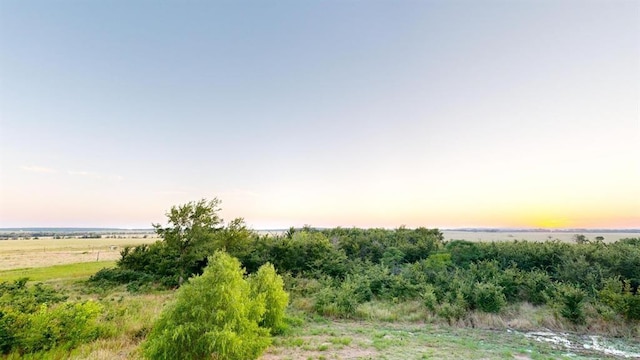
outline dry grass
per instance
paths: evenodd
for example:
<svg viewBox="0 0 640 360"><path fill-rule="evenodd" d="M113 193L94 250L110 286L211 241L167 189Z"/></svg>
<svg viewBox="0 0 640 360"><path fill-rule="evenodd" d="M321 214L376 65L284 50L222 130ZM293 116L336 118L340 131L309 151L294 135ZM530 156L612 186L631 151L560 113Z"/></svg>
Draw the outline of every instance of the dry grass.
<svg viewBox="0 0 640 360"><path fill-rule="evenodd" d="M74 359L142 359L139 346L145 338L164 307L173 298L174 292L167 291L159 293L134 295L125 292L121 293L113 293L101 301L106 309L103 321L107 332L110 332L111 336L83 345L74 351L69 358Z"/></svg>
<svg viewBox="0 0 640 360"><path fill-rule="evenodd" d="M625 232L607 233L592 233L576 231L577 232L498 232L468 231L442 230L445 240L462 240L487 242L498 241L505 241L522 240L542 242L550 240L559 240L562 242L574 243L573 236L576 234L584 234L589 240L593 240L598 236L602 236L607 243L617 241L624 238L635 238L640 237L640 233Z"/></svg>
<svg viewBox="0 0 640 360"><path fill-rule="evenodd" d="M19 269L78 263L101 261L113 261L119 259L122 247L155 242L157 238L88 239L56 239L48 238L33 240L0 240L0 270Z"/></svg>

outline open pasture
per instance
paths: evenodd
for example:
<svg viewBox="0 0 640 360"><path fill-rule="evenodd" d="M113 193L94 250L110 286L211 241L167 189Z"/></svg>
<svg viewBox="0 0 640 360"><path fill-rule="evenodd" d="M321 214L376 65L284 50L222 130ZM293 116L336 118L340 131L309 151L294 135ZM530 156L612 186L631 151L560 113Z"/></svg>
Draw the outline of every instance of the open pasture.
<svg viewBox="0 0 640 360"><path fill-rule="evenodd" d="M446 241L456 240L479 241L508 241L521 240L542 242L547 241L553 241L558 240L562 242L574 242L573 237L577 234L585 235L588 240L593 241L598 237L603 237L606 243L616 242L621 239L628 238L635 238L640 237L640 233L636 232L606 232L602 233L588 232L553 232L555 231L543 232L529 231L523 232L495 231L497 232L487 231L470 231L448 230L441 230Z"/></svg>
<svg viewBox="0 0 640 360"><path fill-rule="evenodd" d="M7 281L14 281L23 278L28 278L32 281L66 280L71 279L75 280L87 278L103 268L107 268L115 266L115 261L93 261L91 262L73 263L43 267L25 268L19 268L7 270L0 270L0 282Z"/></svg>
<svg viewBox="0 0 640 360"><path fill-rule="evenodd" d="M30 240L6 240L0 241L0 270L18 269L50 266L56 265L102 261L116 261L120 256L120 252L124 246L138 245L146 243L152 243L158 240L157 238L119 238L81 239L77 238L63 239L46 238Z"/></svg>

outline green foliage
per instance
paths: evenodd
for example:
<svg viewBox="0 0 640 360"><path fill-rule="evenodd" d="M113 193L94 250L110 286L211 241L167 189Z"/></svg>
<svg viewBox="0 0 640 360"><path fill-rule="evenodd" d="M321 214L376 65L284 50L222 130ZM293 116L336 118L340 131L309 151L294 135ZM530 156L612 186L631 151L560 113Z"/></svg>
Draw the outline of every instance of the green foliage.
<svg viewBox="0 0 640 360"><path fill-rule="evenodd" d="M4 308L9 307L19 312L26 313L32 313L39 309L41 304L53 304L65 301L68 297L54 289L41 283L37 283L32 286L27 286L28 278L21 278L12 283L6 282L0 283L0 307Z"/></svg>
<svg viewBox="0 0 640 360"><path fill-rule="evenodd" d="M98 315L102 312L102 308L97 302L89 301L80 303L65 303L55 307L49 307L45 304L40 305L39 310L27 317L27 325L16 332L16 337L19 342L19 347L23 352L31 353L43 350L48 350L58 346L69 349L88 341L96 339L100 333L96 321Z"/></svg>
<svg viewBox="0 0 640 360"><path fill-rule="evenodd" d="M308 276L319 277L326 275L333 277L343 277L347 271L347 258L344 252L336 247L325 235L315 230L303 229L284 236L268 236L255 239L250 252L243 255L241 259L249 271L255 271L261 265L268 261L272 263L279 272L289 272L296 276L304 274Z"/></svg>
<svg viewBox="0 0 640 360"><path fill-rule="evenodd" d="M251 252L255 248L254 235L246 226L243 219L235 219L225 226L218 214L220 201L215 198L209 201L203 200L172 207L167 214L167 226L153 225L161 241L134 247L125 247L121 252L121 257L115 269L105 269L92 276L90 280L99 289L121 284L128 284L128 289L133 291L153 287L148 284L153 284L167 288L178 287L191 276L201 274L208 263L208 256L217 250L225 250L231 254L247 260ZM256 268L267 261L261 261Z"/></svg>
<svg viewBox="0 0 640 360"><path fill-rule="evenodd" d="M576 324L584 324L586 319L585 320L584 308L585 292L581 289L572 285L562 284L558 284L555 295L557 304L559 307L559 312L563 317Z"/></svg>
<svg viewBox="0 0 640 360"><path fill-rule="evenodd" d="M421 295L421 297L426 308L433 312L437 311L436 310L436 307L438 304L437 296L436 296L434 288L432 285L428 284L429 285L426 285L424 290Z"/></svg>
<svg viewBox="0 0 640 360"><path fill-rule="evenodd" d="M462 319L465 315L468 309L468 305L461 291L455 291L452 301L446 301L441 304L437 310L437 315L445 319L451 324L455 321Z"/></svg>
<svg viewBox="0 0 640 360"><path fill-rule="evenodd" d="M515 300L527 301L535 305L541 305L547 303L550 297L550 293L553 288L553 284L548 274L545 272L538 270L527 272L523 272L521 276L522 281L520 297Z"/></svg>
<svg viewBox="0 0 640 360"><path fill-rule="evenodd" d="M215 238L214 248L223 250L233 256L241 259L246 257L251 250L253 243L254 233L246 227L244 219L240 218L236 218L229 223L222 229L220 231Z"/></svg>
<svg viewBox="0 0 640 360"><path fill-rule="evenodd" d="M468 310L498 313L509 303L529 302L535 305L548 304L555 307L562 316L576 323L585 323L584 303L590 302L597 309L635 321L640 317L638 288L640 281L640 239L626 239L613 243L581 241L579 245L557 241L538 242L516 241L495 242L443 241L442 233L436 229L417 228L412 230L402 226L396 229L316 229L306 226L300 229L291 228L282 235L258 235L247 228L242 219L237 219L224 226L218 215L219 200L192 202L171 209L168 214L168 227L154 226L162 240L153 244L123 249L117 269L104 269L91 278L100 289L125 282L130 290L147 289L152 286L177 287L191 276L201 274L214 251L223 250L238 258L251 275L249 279L250 297L255 304L263 303L265 313L257 321L260 328L268 327L272 333L282 332L285 325L284 312L288 299L282 289L282 279L277 273L283 274L289 291L295 296L305 298L303 307L324 315L351 318L359 305L369 301L386 300L393 302L418 299L430 310L451 321L462 319ZM608 279L614 279L623 287L614 289ZM188 331L184 324L180 331Z"/></svg>
<svg viewBox="0 0 640 360"><path fill-rule="evenodd" d="M89 281L94 290L102 289L103 291L117 285L124 284L128 284L128 289L136 289L158 279L150 274L143 272L134 270L118 268L103 268L93 275L91 276Z"/></svg>
<svg viewBox="0 0 640 360"><path fill-rule="evenodd" d="M193 278L177 292L175 302L168 307L160 316L143 347L145 356L152 359L194 359L215 358L235 360L256 359L270 343L269 330L259 326L265 312L265 292L259 293L256 298L251 298L251 285L244 279L240 261L223 252L217 251L212 257L203 274ZM262 278L268 278L269 270L263 270Z"/></svg>
<svg viewBox="0 0 640 360"><path fill-rule="evenodd" d="M208 201L204 199L171 208L167 215L168 227L163 227L159 224L153 225L157 233L163 240L168 252L176 256L175 260L180 284L192 274L199 271L198 262L202 262L214 249L214 238L216 231L221 230L222 219L218 216L220 202L216 197L212 200Z"/></svg>
<svg viewBox="0 0 640 360"><path fill-rule="evenodd" d="M335 287L327 286L320 290L315 296L315 311L322 315L342 317L348 318L354 315L359 302L356 296L355 288L352 283L344 283L339 287Z"/></svg>
<svg viewBox="0 0 640 360"><path fill-rule="evenodd" d="M498 313L506 304L506 298L503 293L503 289L501 286L490 283L479 282L474 286L473 293L473 300L475 307L482 311L492 313Z"/></svg>
<svg viewBox="0 0 640 360"><path fill-rule="evenodd" d="M285 310L288 304L289 299L289 295L284 289L284 284L281 276L277 274L275 269L272 264L268 263L259 268L257 272L249 277L249 281L251 288L251 295L255 298L264 297L266 311L260 323L261 326L271 329L272 334L281 333L286 329L285 316Z"/></svg>
<svg viewBox="0 0 640 360"><path fill-rule="evenodd" d="M605 280L604 288L598 293L598 297L601 302L611 307L618 313L623 315L628 321L640 320L640 295L633 293L629 282L621 281L619 277Z"/></svg>
<svg viewBox="0 0 640 360"><path fill-rule="evenodd" d="M0 353L18 352L22 354L39 352L59 347L66 349L70 349L80 344L97 338L99 331L96 320L102 309L100 305L92 301L76 303L70 302L63 302L67 297L49 287L39 283L33 286L26 286L26 278L10 283L0 283Z"/></svg>
<svg viewBox="0 0 640 360"><path fill-rule="evenodd" d="M396 268L404 262L405 254L399 249L395 247L389 247L383 254L381 260L382 264L391 268Z"/></svg>
<svg viewBox="0 0 640 360"><path fill-rule="evenodd" d="M454 264L459 267L468 267L470 264L480 260L483 258L482 247L477 243L468 241L458 240L454 240L456 241L449 242L446 246L447 251L451 254L451 259Z"/></svg>
<svg viewBox="0 0 640 360"><path fill-rule="evenodd" d="M348 229L338 228L321 231L328 237L334 240L350 259L357 259L374 263L379 263L383 260L384 254L393 248L397 249L387 255L384 261L389 265L391 260L395 265L402 263L410 263L427 258L430 254L439 250L442 246L443 236L441 232L436 229L419 228L412 230L402 227L394 230L378 229L358 229L354 228Z"/></svg>

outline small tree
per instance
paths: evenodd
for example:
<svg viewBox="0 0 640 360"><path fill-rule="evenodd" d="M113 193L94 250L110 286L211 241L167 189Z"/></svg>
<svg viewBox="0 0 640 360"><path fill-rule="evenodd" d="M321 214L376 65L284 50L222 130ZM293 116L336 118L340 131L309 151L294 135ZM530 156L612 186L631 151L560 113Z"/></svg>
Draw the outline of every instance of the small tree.
<svg viewBox="0 0 640 360"><path fill-rule="evenodd" d="M163 227L159 224L152 224L156 232L163 240L170 253L177 257L178 274L180 284L193 273L198 271L197 264L205 259L207 255L213 252L215 245L214 240L216 232L222 229L223 220L218 215L220 202L216 197L212 200L208 201L204 199L178 206L173 206L167 214L168 227Z"/></svg>
<svg viewBox="0 0 640 360"><path fill-rule="evenodd" d="M585 322L584 305L585 293L582 289L570 284L558 284L556 295L560 314L565 318L576 324L584 324Z"/></svg>
<svg viewBox="0 0 640 360"><path fill-rule="evenodd" d="M265 311L265 302L262 296L255 299L250 298L250 284L244 279L240 261L219 250L212 257L202 276L196 276L178 290L175 301L161 314L143 347L145 356L151 359L218 359L239 360L256 359L270 343L269 330L258 326Z"/></svg>
<svg viewBox="0 0 640 360"><path fill-rule="evenodd" d="M585 244L589 242L586 236L582 234L575 234L573 237L574 242L578 244Z"/></svg>
<svg viewBox="0 0 640 360"><path fill-rule="evenodd" d="M490 283L477 282L473 290L473 295L474 305L480 310L484 312L497 313L506 305L506 298L503 292L503 288L501 286Z"/></svg>
<svg viewBox="0 0 640 360"><path fill-rule="evenodd" d="M284 290L284 283L282 277L277 274L273 265L268 263L261 266L256 273L249 277L249 281L251 286L251 293L254 298L264 297L266 307L266 311L260 325L271 329L272 333L280 333L286 328L285 319L285 310L289 300L289 295Z"/></svg>

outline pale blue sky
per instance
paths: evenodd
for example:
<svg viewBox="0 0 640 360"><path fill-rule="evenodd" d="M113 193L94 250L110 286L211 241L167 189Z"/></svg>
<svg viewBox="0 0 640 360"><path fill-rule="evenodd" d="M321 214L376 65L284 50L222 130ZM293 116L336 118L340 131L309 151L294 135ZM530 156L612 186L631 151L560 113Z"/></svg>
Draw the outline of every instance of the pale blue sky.
<svg viewBox="0 0 640 360"><path fill-rule="evenodd" d="M169 206L216 195L222 200L226 220L241 215L255 228L310 224L318 226L543 226L640 227L640 1L158 1L4 1L0 2L0 226L107 226L144 227L161 220Z"/></svg>

